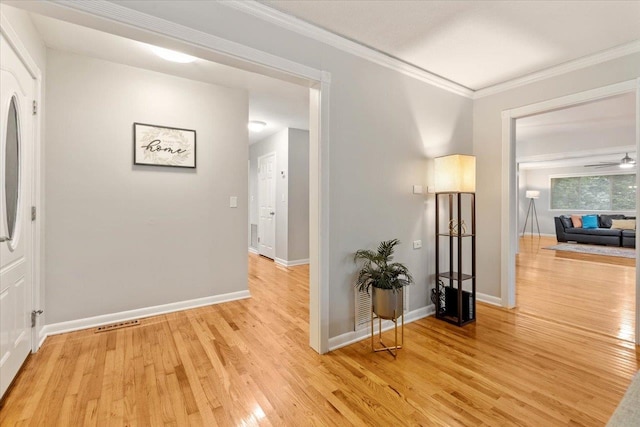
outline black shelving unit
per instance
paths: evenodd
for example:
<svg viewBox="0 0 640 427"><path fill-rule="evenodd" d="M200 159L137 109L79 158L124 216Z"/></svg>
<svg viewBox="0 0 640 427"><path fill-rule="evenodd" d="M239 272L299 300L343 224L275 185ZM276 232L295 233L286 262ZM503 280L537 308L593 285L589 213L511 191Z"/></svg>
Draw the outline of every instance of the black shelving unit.
<svg viewBox="0 0 640 427"><path fill-rule="evenodd" d="M475 208L475 193L461 192L438 192L436 196L436 243L435 247L436 259L436 317L461 327L476 320L476 231ZM448 225L445 231L441 222L441 209L445 214L450 225L453 220L458 225L463 223L463 209L469 209L470 221L470 229L463 233L450 230ZM466 245L470 245L471 260L466 259L463 253ZM441 264L448 264L448 271L441 271ZM470 270L470 274L462 272ZM442 202L448 203L442 206Z"/></svg>

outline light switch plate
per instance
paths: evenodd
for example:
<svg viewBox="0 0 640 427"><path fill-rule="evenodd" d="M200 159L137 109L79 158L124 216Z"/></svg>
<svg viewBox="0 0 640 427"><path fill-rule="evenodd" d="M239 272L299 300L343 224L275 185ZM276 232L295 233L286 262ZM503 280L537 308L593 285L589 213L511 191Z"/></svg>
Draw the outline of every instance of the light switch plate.
<svg viewBox="0 0 640 427"><path fill-rule="evenodd" d="M231 196L230 198L230 202L229 206L232 208L237 208L237 202L238 198L235 196Z"/></svg>
<svg viewBox="0 0 640 427"><path fill-rule="evenodd" d="M413 185L413 194L423 194L423 189L422 185Z"/></svg>
<svg viewBox="0 0 640 427"><path fill-rule="evenodd" d="M414 241L413 242L413 249L418 249L422 248L422 244L421 240L416 240Z"/></svg>

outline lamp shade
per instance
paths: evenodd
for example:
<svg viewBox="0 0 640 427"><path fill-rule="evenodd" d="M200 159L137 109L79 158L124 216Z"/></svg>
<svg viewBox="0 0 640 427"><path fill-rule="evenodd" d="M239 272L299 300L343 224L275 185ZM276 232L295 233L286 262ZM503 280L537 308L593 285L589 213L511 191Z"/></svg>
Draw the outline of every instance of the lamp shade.
<svg viewBox="0 0 640 427"><path fill-rule="evenodd" d="M476 169L475 162L475 156L455 154L446 156L434 158L435 174L435 192L475 192L475 173Z"/></svg>
<svg viewBox="0 0 640 427"><path fill-rule="evenodd" d="M540 195L540 191L528 190L526 192L526 198L533 199L538 199Z"/></svg>

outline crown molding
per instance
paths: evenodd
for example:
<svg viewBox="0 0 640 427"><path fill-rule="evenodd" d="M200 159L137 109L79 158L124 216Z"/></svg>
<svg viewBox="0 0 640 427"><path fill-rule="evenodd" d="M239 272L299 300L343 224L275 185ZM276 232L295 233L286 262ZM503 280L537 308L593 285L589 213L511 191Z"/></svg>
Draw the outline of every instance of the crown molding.
<svg viewBox="0 0 640 427"><path fill-rule="evenodd" d="M287 14L253 0L228 0L220 3L226 6L251 15L263 20L312 39L383 66L434 86L468 98L473 98L473 90L395 58L371 48Z"/></svg>
<svg viewBox="0 0 640 427"><path fill-rule="evenodd" d="M602 63L628 55L640 52L640 39L635 41L606 50L552 67L501 83L475 91L473 99L477 99L495 94L536 82Z"/></svg>
<svg viewBox="0 0 640 427"><path fill-rule="evenodd" d="M253 16L283 28L349 53L452 93L473 99L478 99L618 58L640 52L640 40L638 40L536 72L475 91L459 84L371 48L348 39L260 3L255 0L227 0L219 3L225 6ZM211 49L225 55L265 66L277 70L285 69L294 70L296 75L318 81L326 78L317 70L271 54L163 19L159 18L104 0L81 1L67 0L50 0L34 3L23 3L7 0L8 4L38 12L53 8L59 10L64 8L97 16L137 28L166 36L194 45Z"/></svg>
<svg viewBox="0 0 640 427"><path fill-rule="evenodd" d="M495 94L580 69L595 65L631 54L640 52L640 39L635 41L580 58L552 67L475 91L457 83L444 78L366 46L265 5L255 0L229 0L222 3L226 6L244 12L281 27L355 55L432 85L463 96L476 99Z"/></svg>

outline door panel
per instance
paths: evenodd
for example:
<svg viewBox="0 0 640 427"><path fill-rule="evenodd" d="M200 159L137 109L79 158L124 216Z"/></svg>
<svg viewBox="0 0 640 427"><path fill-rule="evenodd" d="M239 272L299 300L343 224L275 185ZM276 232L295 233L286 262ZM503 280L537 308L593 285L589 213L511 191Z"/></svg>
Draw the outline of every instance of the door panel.
<svg viewBox="0 0 640 427"><path fill-rule="evenodd" d="M276 195L275 152L258 158L258 175L259 183L258 194L259 212L258 235L258 252L262 255L274 259L275 257L275 214L276 216L275 205Z"/></svg>
<svg viewBox="0 0 640 427"><path fill-rule="evenodd" d="M31 109L35 85L32 77L4 37L0 35L0 241L0 279L0 396L2 396L19 370L31 349L31 336L30 313L32 309L32 230L30 215L31 199L31 191L33 120Z"/></svg>

